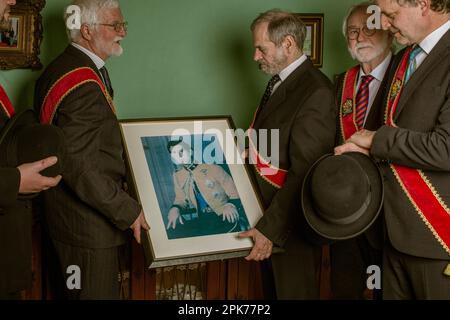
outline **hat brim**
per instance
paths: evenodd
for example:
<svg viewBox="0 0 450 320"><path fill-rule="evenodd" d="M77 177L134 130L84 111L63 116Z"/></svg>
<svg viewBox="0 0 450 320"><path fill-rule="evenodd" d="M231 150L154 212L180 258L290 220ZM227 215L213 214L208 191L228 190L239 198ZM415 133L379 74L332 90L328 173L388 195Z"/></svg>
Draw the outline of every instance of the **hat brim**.
<svg viewBox="0 0 450 320"><path fill-rule="evenodd" d="M316 212L312 198L311 191L311 176L318 164L325 159L335 155L329 154L324 156L314 163L308 172L303 182L301 194L301 202L304 215L308 224L316 234L328 240L344 240L353 238L365 232L376 220L382 208L384 193L383 179L378 167L370 157L360 153L352 152L341 155L351 157L357 161L366 173L370 183L371 198L367 208L362 216L352 223L344 225L338 225L330 222L324 219Z"/></svg>

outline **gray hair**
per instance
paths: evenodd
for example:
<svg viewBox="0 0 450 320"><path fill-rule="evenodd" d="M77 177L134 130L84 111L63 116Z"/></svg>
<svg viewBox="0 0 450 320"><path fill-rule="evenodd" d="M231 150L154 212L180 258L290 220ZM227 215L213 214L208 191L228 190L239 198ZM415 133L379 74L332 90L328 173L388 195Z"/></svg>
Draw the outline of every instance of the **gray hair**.
<svg viewBox="0 0 450 320"><path fill-rule="evenodd" d="M278 9L272 9L259 15L251 24L251 31L254 31L257 25L264 23L268 23L268 32L270 41L274 43L278 48L286 36L292 36L294 39L298 48L302 51L306 35L306 28L304 24L298 16L292 13L286 11L282 11Z"/></svg>
<svg viewBox="0 0 450 320"><path fill-rule="evenodd" d="M65 8L64 15L64 22L74 13L67 9L71 6L78 6L80 13L80 19L81 25L86 24L95 26L96 23L99 23L98 18L99 14L102 10L107 9L113 9L120 8L119 0L72 0L71 4ZM80 29L69 29L66 24L66 29L69 41L75 42L79 40L81 36Z"/></svg>
<svg viewBox="0 0 450 320"><path fill-rule="evenodd" d="M353 14L359 11L362 11L367 12L367 8L372 5L374 5L375 4L371 1L364 1L351 7L346 15L343 20L342 29L343 34L346 39L347 35L348 20Z"/></svg>
<svg viewBox="0 0 450 320"><path fill-rule="evenodd" d="M431 4L430 6L433 11L443 13L449 13L450 11L450 0L431 0ZM397 3L401 6L405 5L406 4L410 6L417 6L417 1L419 0L396 0Z"/></svg>

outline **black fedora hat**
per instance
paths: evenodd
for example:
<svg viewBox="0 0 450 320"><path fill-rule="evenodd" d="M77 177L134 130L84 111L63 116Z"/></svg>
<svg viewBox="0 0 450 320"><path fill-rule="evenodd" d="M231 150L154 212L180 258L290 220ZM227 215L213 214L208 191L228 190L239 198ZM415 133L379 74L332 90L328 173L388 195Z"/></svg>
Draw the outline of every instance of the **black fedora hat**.
<svg viewBox="0 0 450 320"><path fill-rule="evenodd" d="M383 199L383 179L378 167L371 158L363 154L354 152L341 155L326 155L319 159L309 170L303 182L301 197L302 206L306 221L316 234L327 240L343 240L355 237L367 230L377 218L381 210Z"/></svg>
<svg viewBox="0 0 450 320"><path fill-rule="evenodd" d="M33 110L27 110L17 114L9 120L0 132L0 166L16 167L22 164L34 162L51 156L55 156L59 159L56 164L42 171L41 174L49 177L53 177L63 173L63 169L66 151L64 141L64 136L60 128L50 125L43 125L39 123Z"/></svg>

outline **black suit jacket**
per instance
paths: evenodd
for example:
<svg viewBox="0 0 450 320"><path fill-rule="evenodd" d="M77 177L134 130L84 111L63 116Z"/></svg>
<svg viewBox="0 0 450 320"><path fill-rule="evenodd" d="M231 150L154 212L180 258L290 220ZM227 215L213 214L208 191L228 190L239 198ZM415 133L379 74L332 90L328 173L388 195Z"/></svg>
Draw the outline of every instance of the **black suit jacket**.
<svg viewBox="0 0 450 320"><path fill-rule="evenodd" d="M376 132L371 150L371 155L380 161L385 178L385 189L384 210L388 235L393 246L398 250L404 253L421 257L441 259L450 259L449 255L435 238L430 230L418 214L398 183L389 166L392 163L422 170L440 195L447 206L450 206L450 34L450 30L442 38L415 72L404 88L394 118L398 128L383 126ZM403 55L404 51L397 55L395 66L397 66ZM396 68L391 71L391 80Z"/></svg>
<svg viewBox="0 0 450 320"><path fill-rule="evenodd" d="M130 227L140 213L140 205L123 190L126 171L120 130L117 118L109 106L106 99L98 86L88 82L72 92L65 97L58 109L53 124L61 128L65 136L68 151L62 181L57 187L44 192L46 219L51 237L62 242L81 247L106 248L122 244L125 240L123 231ZM39 111L46 95L54 83L65 74L79 67L90 67L100 75L93 61L81 51L72 46L68 46L65 51L48 66L37 82L35 93L35 108Z"/></svg>
<svg viewBox="0 0 450 320"><path fill-rule="evenodd" d="M303 215L300 203L300 191L303 180L308 170L314 162L324 154L332 152L334 144L336 111L333 94L332 85L328 78L313 66L312 62L308 59L289 76L278 88L273 94L264 108L260 111L254 124L254 129L279 129L279 167L288 171L286 182L281 189L277 189L256 174L257 183L265 208L265 213L255 227L277 245L282 247L288 239L291 232L295 232L294 237L302 232L300 226L303 222ZM271 151L269 143L268 154L272 154L275 150Z"/></svg>
<svg viewBox="0 0 450 320"><path fill-rule="evenodd" d="M28 287L31 282L31 227L32 219L31 204L29 200L25 199L18 200L18 196L20 181L20 171L16 168L1 167L4 163L0 154L0 294L7 294L20 291ZM0 114L0 130L8 120Z"/></svg>

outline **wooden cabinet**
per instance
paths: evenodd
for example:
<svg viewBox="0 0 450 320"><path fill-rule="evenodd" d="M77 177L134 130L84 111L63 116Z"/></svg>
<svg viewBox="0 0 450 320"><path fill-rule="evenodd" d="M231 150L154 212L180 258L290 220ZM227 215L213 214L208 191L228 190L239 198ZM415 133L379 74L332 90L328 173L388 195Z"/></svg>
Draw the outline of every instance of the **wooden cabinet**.
<svg viewBox="0 0 450 320"><path fill-rule="evenodd" d="M119 278L121 282L121 295L123 299L140 300L175 299L242 300L260 300L271 297L264 296L261 267L259 263L245 261L243 258L211 262L195 265L188 265L175 268L156 269L148 270L145 266L142 247L133 240L128 250L127 257L128 262L124 271ZM61 299L61 280L54 276L58 274L57 264L48 239L44 237L40 224L36 223L33 229L33 279L32 288L22 293L23 298L29 300L36 300ZM324 257L320 273L321 287L321 299L327 299L331 298L329 283L329 249L325 246L323 250Z"/></svg>

